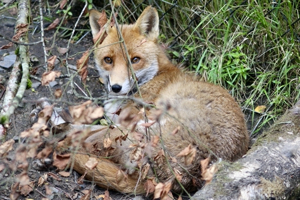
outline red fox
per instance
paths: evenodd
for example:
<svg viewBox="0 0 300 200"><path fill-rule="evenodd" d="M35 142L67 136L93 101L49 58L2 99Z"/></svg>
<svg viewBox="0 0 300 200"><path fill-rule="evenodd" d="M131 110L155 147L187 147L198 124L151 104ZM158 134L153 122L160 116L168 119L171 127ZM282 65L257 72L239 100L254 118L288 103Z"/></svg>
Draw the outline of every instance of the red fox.
<svg viewBox="0 0 300 200"><path fill-rule="evenodd" d="M159 29L159 18L156 9L149 5L143 12L134 24L114 25L105 27L100 27L98 21L101 16L100 12L94 10L90 11L90 23L93 36L97 36L101 28L104 30L102 42L96 45L94 51L95 63L104 82L106 90L113 99L106 102L104 108L108 117L112 118L114 122L124 123L128 119L135 123L129 132L128 139L120 145L117 141L117 137L122 131L116 131L110 135L115 150L111 154L112 160L127 169L129 174L140 169L145 163L149 163L153 172L160 182L172 181L174 190L179 190L182 185L189 190L198 186L201 179L201 170L200 161L209 157L213 159L220 158L230 161L234 161L244 155L248 151L249 139L243 113L233 97L222 87L209 83L200 81L185 73L171 62L158 43ZM131 99L140 99L153 106L145 108L148 119L152 125L145 125L146 119L134 117L140 115L143 105L138 101ZM135 97L124 102L125 97L131 95ZM119 100L112 96L124 96L123 101ZM174 172L181 174L181 179L175 177ZM139 146L139 156L135 157L137 150ZM156 137L159 141L154 143ZM129 70L131 65L133 70Z"/></svg>

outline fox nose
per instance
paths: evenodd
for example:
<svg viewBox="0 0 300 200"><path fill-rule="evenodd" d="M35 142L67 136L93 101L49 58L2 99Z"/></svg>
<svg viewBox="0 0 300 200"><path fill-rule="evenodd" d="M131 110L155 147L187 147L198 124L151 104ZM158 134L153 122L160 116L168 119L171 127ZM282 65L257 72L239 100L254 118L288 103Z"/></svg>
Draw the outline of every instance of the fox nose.
<svg viewBox="0 0 300 200"><path fill-rule="evenodd" d="M112 91L116 93L120 92L122 88L122 86L117 84L113 84L115 85L112 85Z"/></svg>

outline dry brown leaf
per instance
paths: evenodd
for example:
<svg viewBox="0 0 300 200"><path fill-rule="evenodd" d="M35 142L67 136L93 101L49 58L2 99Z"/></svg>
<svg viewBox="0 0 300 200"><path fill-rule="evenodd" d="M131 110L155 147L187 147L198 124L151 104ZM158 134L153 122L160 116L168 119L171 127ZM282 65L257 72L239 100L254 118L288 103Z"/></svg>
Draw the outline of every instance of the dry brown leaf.
<svg viewBox="0 0 300 200"><path fill-rule="evenodd" d="M162 200L169 200L173 199L172 193L170 191L172 186L172 182L170 181L163 184L164 183L158 183L155 188L154 195L154 199L158 199L158 198Z"/></svg>
<svg viewBox="0 0 300 200"><path fill-rule="evenodd" d="M120 142L120 146L122 146L122 141L125 141L127 138L128 134L124 135L121 135L115 138L115 140L116 144L118 140Z"/></svg>
<svg viewBox="0 0 300 200"><path fill-rule="evenodd" d="M257 106L254 111L261 114L265 112L266 106L264 105L259 105L261 106Z"/></svg>
<svg viewBox="0 0 300 200"><path fill-rule="evenodd" d="M175 163L177 163L177 159L174 157L170 157L172 162Z"/></svg>
<svg viewBox="0 0 300 200"><path fill-rule="evenodd" d="M17 182L11 187L10 200L17 200L20 195L19 191L18 190L19 186L19 182Z"/></svg>
<svg viewBox="0 0 300 200"><path fill-rule="evenodd" d="M70 154L68 153L69 154L64 154L60 155L55 152L53 154L53 166L57 167L60 171L61 170L65 169L68 164L70 161Z"/></svg>
<svg viewBox="0 0 300 200"><path fill-rule="evenodd" d="M71 106L69 107L69 111L73 119L73 123L76 124L88 124L92 123L95 119L102 117L104 113L103 110L103 108L92 104L92 101L88 101L76 106Z"/></svg>
<svg viewBox="0 0 300 200"><path fill-rule="evenodd" d="M89 50L85 51L82 56L79 60L78 59L76 63L77 69L78 72L81 77L82 80L85 84L86 80L88 71L87 70L88 66L89 54Z"/></svg>
<svg viewBox="0 0 300 200"><path fill-rule="evenodd" d="M144 128L149 128L150 127L157 122L155 121L151 121L151 122L141 124L139 125L146 127Z"/></svg>
<svg viewBox="0 0 300 200"><path fill-rule="evenodd" d="M217 171L217 166L218 165L214 164L209 167L208 168L210 161L210 157L209 157L205 159L200 161L201 169L201 179L206 181L206 185L207 184L211 182L214 175Z"/></svg>
<svg viewBox="0 0 300 200"><path fill-rule="evenodd" d="M181 195L180 195L177 200L182 200L182 199Z"/></svg>
<svg viewBox="0 0 300 200"><path fill-rule="evenodd" d="M90 200L90 198L92 190L90 189L88 190L84 190L80 191L85 195L81 197L80 200Z"/></svg>
<svg viewBox="0 0 300 200"><path fill-rule="evenodd" d="M193 148L191 144L189 146L184 149L178 154L177 153L177 157L184 157L185 161L185 165L191 165L194 160L196 155L196 150L197 152L196 148Z"/></svg>
<svg viewBox="0 0 300 200"><path fill-rule="evenodd" d="M34 183L33 181L31 182L30 183L26 185L21 185L21 183L19 189L21 194L22 195L27 196L29 193L33 191L34 187Z"/></svg>
<svg viewBox="0 0 300 200"><path fill-rule="evenodd" d="M34 182L32 181L30 181L30 179L27 173L27 171L22 171L21 174L18 175L16 179L16 182L20 183L19 184L19 188L20 194L25 195L23 196L27 196L31 191L33 191L34 186Z"/></svg>
<svg viewBox="0 0 300 200"><path fill-rule="evenodd" d="M134 126L132 127L132 131L134 130L137 123L141 118L142 120L143 114L138 114L139 112L139 110L133 107L128 107L120 111L119 118L119 123L125 127Z"/></svg>
<svg viewBox="0 0 300 200"><path fill-rule="evenodd" d="M90 170L92 170L97 166L98 162L96 158L92 157L90 157L88 161L85 163L85 167L86 167Z"/></svg>
<svg viewBox="0 0 300 200"><path fill-rule="evenodd" d="M57 18L44 30L50 30L56 28L59 23L60 23L60 19L58 18Z"/></svg>
<svg viewBox="0 0 300 200"><path fill-rule="evenodd" d="M20 137L23 138L28 137L33 138L31 142L35 142L36 143L35 147L37 144L37 143L42 142L40 137L40 133L41 133L47 129L47 123L50 118L52 114L53 109L53 105L49 106L46 106L43 110L39 112L38 117L39 115L38 121L32 125L32 127L25 131L21 132ZM35 153L35 150L34 152L31 153Z"/></svg>
<svg viewBox="0 0 300 200"><path fill-rule="evenodd" d="M145 183L144 184L144 188L146 192L146 196L148 196L148 194L152 194L155 190L155 187L157 184L152 177L151 179L147 179Z"/></svg>
<svg viewBox="0 0 300 200"><path fill-rule="evenodd" d="M24 32L25 34L28 30L28 24L20 24L16 26L17 31L16 32L14 36L12 38L13 41L19 41L20 37L24 35Z"/></svg>
<svg viewBox="0 0 300 200"><path fill-rule="evenodd" d="M105 30L105 25L107 22L108 21L107 18L105 11L103 10L98 20L97 21L97 22L101 28L95 37L93 37L93 42L95 43L99 40L99 41L98 44L101 44L107 35L106 31ZM101 35L103 37L100 39L98 38L100 38Z"/></svg>
<svg viewBox="0 0 300 200"><path fill-rule="evenodd" d="M68 48L63 48L59 47L58 46L57 51L62 55L68 52Z"/></svg>
<svg viewBox="0 0 300 200"><path fill-rule="evenodd" d="M42 160L46 158L50 155L51 152L52 154L53 149L53 145L48 144L48 145L45 146L44 149L37 154L37 159L41 159Z"/></svg>
<svg viewBox="0 0 300 200"><path fill-rule="evenodd" d="M111 200L109 193L109 191L107 189L104 194L104 199L102 200Z"/></svg>
<svg viewBox="0 0 300 200"><path fill-rule="evenodd" d="M62 93L62 89L58 88L60 89L56 89L54 93L54 95L56 99L61 97Z"/></svg>
<svg viewBox="0 0 300 200"><path fill-rule="evenodd" d="M16 179L16 181L20 183L20 186L22 186L30 184L30 182L31 182L27 172L26 171L22 171L21 174L18 175Z"/></svg>
<svg viewBox="0 0 300 200"><path fill-rule="evenodd" d="M46 195L50 195L54 192L53 191L50 187L49 185L45 185L45 186Z"/></svg>
<svg viewBox="0 0 300 200"><path fill-rule="evenodd" d="M10 42L9 43L0 47L0 49L7 49L13 46L13 44L14 43Z"/></svg>
<svg viewBox="0 0 300 200"><path fill-rule="evenodd" d="M78 184L83 184L83 180L85 176L87 173L87 171L85 171L85 172L77 181Z"/></svg>
<svg viewBox="0 0 300 200"><path fill-rule="evenodd" d="M142 141L143 140L145 135L142 133L136 132L131 133L133 134L133 138L137 141Z"/></svg>
<svg viewBox="0 0 300 200"><path fill-rule="evenodd" d="M178 169L174 168L174 171L176 179L180 182L181 182L182 178L182 174Z"/></svg>
<svg viewBox="0 0 300 200"><path fill-rule="evenodd" d="M156 147L159 141L160 137L156 135L152 137L151 145L154 147Z"/></svg>
<svg viewBox="0 0 300 200"><path fill-rule="evenodd" d="M7 153L13 149L13 144L16 142L12 139L11 139L7 141L0 146L0 157L2 157L6 155Z"/></svg>
<svg viewBox="0 0 300 200"><path fill-rule="evenodd" d="M61 172L58 172L58 174L64 177L69 177L70 176L70 172L63 171L59 171Z"/></svg>
<svg viewBox="0 0 300 200"><path fill-rule="evenodd" d="M98 200L100 200L104 199L105 195L103 194L99 195L95 198Z"/></svg>
<svg viewBox="0 0 300 200"><path fill-rule="evenodd" d="M157 155L154 157L155 163L156 161L158 165L162 165L164 163L165 159L165 155L163 150L159 150L161 151L158 151Z"/></svg>
<svg viewBox="0 0 300 200"><path fill-rule="evenodd" d="M200 161L201 171L202 174L204 174L209 165L210 161L210 157L207 157L207 158Z"/></svg>
<svg viewBox="0 0 300 200"><path fill-rule="evenodd" d="M112 140L111 142L110 138L105 138L103 144L105 149L106 148L110 148L112 144Z"/></svg>
<svg viewBox="0 0 300 200"><path fill-rule="evenodd" d="M61 181L60 177L57 175L51 172L48 172L47 175L50 176L56 180Z"/></svg>
<svg viewBox="0 0 300 200"><path fill-rule="evenodd" d="M218 169L217 170L217 166L218 165L215 164L211 165L208 169L207 167L204 171L201 171L201 175L201 179L205 181L205 184L207 184L211 182L215 173L216 173ZM201 170L202 170L202 162L201 164Z"/></svg>
<svg viewBox="0 0 300 200"><path fill-rule="evenodd" d="M61 0L60 3L60 7L58 8L63 9L67 3L68 0Z"/></svg>
<svg viewBox="0 0 300 200"><path fill-rule="evenodd" d="M49 71L53 70L55 63L55 62L57 58L57 56L53 55L55 56L50 57L47 61L47 67Z"/></svg>
<svg viewBox="0 0 300 200"><path fill-rule="evenodd" d="M49 72L44 72L42 75L42 77L41 82L43 86L47 85L51 82L55 80L55 78L60 76L61 74L61 72L57 71L47 71Z"/></svg>
<svg viewBox="0 0 300 200"><path fill-rule="evenodd" d="M172 131L172 135L174 135L178 133L178 132L181 128L179 125L177 128Z"/></svg>
<svg viewBox="0 0 300 200"><path fill-rule="evenodd" d="M25 145L19 145L16 151L15 160L16 161L21 164L16 167L21 168L27 170L28 164L26 157L27 159L27 149Z"/></svg>
<svg viewBox="0 0 300 200"><path fill-rule="evenodd" d="M101 107L96 107L96 108L94 107L90 107L89 117L92 119L102 118L101 117L103 116L104 112L103 108Z"/></svg>
<svg viewBox="0 0 300 200"><path fill-rule="evenodd" d="M38 179L38 187L39 187L44 184L48 177L48 176L46 173Z"/></svg>
<svg viewBox="0 0 300 200"><path fill-rule="evenodd" d="M142 180L143 180L147 177L150 167L149 163L147 163L143 166L142 171Z"/></svg>

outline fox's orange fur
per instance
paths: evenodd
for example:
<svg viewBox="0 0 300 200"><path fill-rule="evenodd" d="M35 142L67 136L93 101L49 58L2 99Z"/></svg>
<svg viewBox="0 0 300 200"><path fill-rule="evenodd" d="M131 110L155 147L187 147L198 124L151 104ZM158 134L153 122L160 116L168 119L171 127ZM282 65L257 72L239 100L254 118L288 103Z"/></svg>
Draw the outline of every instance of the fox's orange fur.
<svg viewBox="0 0 300 200"><path fill-rule="evenodd" d="M124 102L118 101L108 101L105 106L106 113L118 124L117 114L119 109L122 109L118 120L124 124L125 119L133 119L131 124L136 122L137 126L133 132L128 131L128 137L121 145L114 139L122 133L117 129L113 129L110 136L113 142L114 151L109 152L113 161L120 164L123 169L127 168L127 173L133 173L149 162L160 182L172 181L174 190L181 188L174 177L174 170L182 174L181 184L188 189L194 188L201 179L200 161L208 157L214 159L219 157L232 162L245 154L248 148L249 139L243 114L239 106L226 90L216 85L196 80L172 64L158 43L158 32L159 18L155 8L147 7L134 25L125 25L100 27L97 22L100 16L99 12L94 10L90 12L90 20L93 36L97 35L101 28L105 29L106 35L102 43L97 45L94 51L94 56L100 75L103 79L107 90L112 97L119 95L123 96L136 92L137 87L130 72L127 55L119 34L121 34L126 46L128 55L137 80L143 101L154 104L156 108L149 109L148 118L150 122L156 122L146 131L142 124L144 119L135 117L141 109L140 105L131 101ZM181 152L188 147L192 150L190 154L180 156ZM158 144L152 143L155 138L159 138ZM135 157L138 148L140 156ZM139 94L135 93L135 98L140 98ZM151 169L147 175L151 176ZM108 136L102 135L103 139ZM191 156L194 152L195 157Z"/></svg>

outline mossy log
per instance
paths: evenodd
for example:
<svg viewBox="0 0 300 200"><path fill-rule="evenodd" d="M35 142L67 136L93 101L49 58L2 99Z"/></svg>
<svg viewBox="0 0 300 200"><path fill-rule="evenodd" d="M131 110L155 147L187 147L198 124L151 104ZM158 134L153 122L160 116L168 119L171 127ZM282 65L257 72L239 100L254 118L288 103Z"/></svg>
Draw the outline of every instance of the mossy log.
<svg viewBox="0 0 300 200"><path fill-rule="evenodd" d="M248 153L241 159L234 163L230 164L223 162L219 163L219 170L215 175L211 183L206 185L194 195L194 199L241 199L245 200L250 199L298 199L300 195L300 108L300 100L296 105L285 113L269 130L259 137Z"/></svg>

